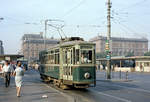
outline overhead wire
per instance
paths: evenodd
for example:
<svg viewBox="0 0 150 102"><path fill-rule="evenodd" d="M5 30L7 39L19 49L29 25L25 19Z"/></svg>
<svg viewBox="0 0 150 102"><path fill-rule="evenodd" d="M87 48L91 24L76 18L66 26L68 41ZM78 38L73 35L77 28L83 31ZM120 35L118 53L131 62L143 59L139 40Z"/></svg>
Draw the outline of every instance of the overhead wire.
<svg viewBox="0 0 150 102"><path fill-rule="evenodd" d="M120 25L132 33L132 35L134 36L136 35L133 35L134 34L139 35L137 36L144 37L142 36L134 30L131 28L128 27L130 26L126 26L126 25L121 23L119 20L115 19L115 21L117 21L119 25Z"/></svg>
<svg viewBox="0 0 150 102"><path fill-rule="evenodd" d="M136 7L148 1L149 0L142 0L140 1L139 1L126 7L120 9L120 10L129 9Z"/></svg>
<svg viewBox="0 0 150 102"><path fill-rule="evenodd" d="M64 18L70 14L75 10L81 6L81 5L85 3L86 0L81 0L79 3L69 10L61 17Z"/></svg>
<svg viewBox="0 0 150 102"><path fill-rule="evenodd" d="M128 31L127 30L120 26L119 26L121 30L123 30L127 35ZM118 24L116 25L121 25L119 23L114 20L116 19L112 19L113 23Z"/></svg>

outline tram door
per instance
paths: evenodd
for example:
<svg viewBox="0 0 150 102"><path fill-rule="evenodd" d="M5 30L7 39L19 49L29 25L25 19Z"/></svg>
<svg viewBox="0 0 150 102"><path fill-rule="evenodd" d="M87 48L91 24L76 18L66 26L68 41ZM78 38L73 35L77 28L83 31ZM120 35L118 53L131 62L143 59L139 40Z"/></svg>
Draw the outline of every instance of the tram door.
<svg viewBox="0 0 150 102"><path fill-rule="evenodd" d="M72 49L70 48L66 49L62 52L64 52L64 56L63 67L63 73L64 71L63 75L63 79L66 80L73 80L72 69L72 56L73 58L72 53Z"/></svg>

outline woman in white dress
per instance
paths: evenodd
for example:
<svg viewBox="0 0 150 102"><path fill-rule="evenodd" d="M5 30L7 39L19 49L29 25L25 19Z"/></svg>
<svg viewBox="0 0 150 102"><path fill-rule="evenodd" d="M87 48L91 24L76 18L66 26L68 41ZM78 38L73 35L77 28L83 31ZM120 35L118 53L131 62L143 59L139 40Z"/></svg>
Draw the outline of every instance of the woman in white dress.
<svg viewBox="0 0 150 102"><path fill-rule="evenodd" d="M19 62L18 61L17 66L14 72L15 80L17 93L17 96L20 97L20 93L23 80L24 72L24 71L21 67L21 62Z"/></svg>

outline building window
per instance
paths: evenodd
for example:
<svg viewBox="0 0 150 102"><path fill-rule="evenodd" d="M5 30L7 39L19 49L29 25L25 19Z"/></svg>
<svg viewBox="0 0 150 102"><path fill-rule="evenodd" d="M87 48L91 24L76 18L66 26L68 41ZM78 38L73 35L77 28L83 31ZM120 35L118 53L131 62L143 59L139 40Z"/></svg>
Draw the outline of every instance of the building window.
<svg viewBox="0 0 150 102"><path fill-rule="evenodd" d="M144 65L146 67L150 66L150 62L145 62Z"/></svg>

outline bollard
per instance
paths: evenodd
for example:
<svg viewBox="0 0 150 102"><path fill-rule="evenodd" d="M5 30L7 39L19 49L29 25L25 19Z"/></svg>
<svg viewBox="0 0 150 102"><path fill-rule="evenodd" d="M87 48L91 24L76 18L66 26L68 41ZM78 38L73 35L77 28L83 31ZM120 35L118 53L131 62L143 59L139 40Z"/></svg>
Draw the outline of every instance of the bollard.
<svg viewBox="0 0 150 102"><path fill-rule="evenodd" d="M112 78L114 78L114 73L112 69Z"/></svg>
<svg viewBox="0 0 150 102"><path fill-rule="evenodd" d="M128 70L126 73L126 80L128 80Z"/></svg>
<svg viewBox="0 0 150 102"><path fill-rule="evenodd" d="M104 76L107 80L106 70Z"/></svg>
<svg viewBox="0 0 150 102"><path fill-rule="evenodd" d="M76 100L76 97L74 97L74 102L78 102Z"/></svg>
<svg viewBox="0 0 150 102"><path fill-rule="evenodd" d="M77 102L75 98L74 101L75 102Z"/></svg>
<svg viewBox="0 0 150 102"><path fill-rule="evenodd" d="M121 78L121 71L120 69L119 74L120 80Z"/></svg>

